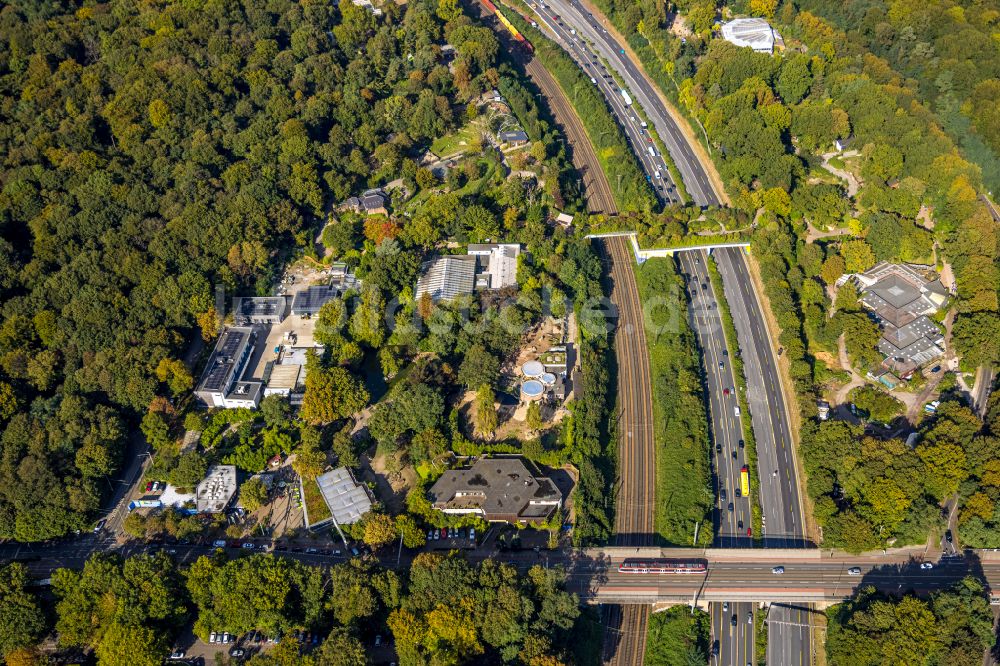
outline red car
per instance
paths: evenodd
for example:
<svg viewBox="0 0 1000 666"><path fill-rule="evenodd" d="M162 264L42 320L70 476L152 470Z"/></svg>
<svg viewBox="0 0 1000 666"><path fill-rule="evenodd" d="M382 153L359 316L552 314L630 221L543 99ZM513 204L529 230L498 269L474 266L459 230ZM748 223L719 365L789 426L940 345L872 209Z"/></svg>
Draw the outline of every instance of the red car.
<svg viewBox="0 0 1000 666"><path fill-rule="evenodd" d="M152 490L153 482L151 481L147 483L145 489L146 492L150 492Z"/></svg>
<svg viewBox="0 0 1000 666"><path fill-rule="evenodd" d="M728 388L724 388L724 395L727 396L731 393L730 392Z"/></svg>
<svg viewBox="0 0 1000 666"><path fill-rule="evenodd" d="M446 528L441 528L440 532L441 534L441 538L443 539L447 539L448 537L448 529Z"/></svg>
<svg viewBox="0 0 1000 666"><path fill-rule="evenodd" d="M752 528L747 527L747 536L750 537L752 536Z"/></svg>

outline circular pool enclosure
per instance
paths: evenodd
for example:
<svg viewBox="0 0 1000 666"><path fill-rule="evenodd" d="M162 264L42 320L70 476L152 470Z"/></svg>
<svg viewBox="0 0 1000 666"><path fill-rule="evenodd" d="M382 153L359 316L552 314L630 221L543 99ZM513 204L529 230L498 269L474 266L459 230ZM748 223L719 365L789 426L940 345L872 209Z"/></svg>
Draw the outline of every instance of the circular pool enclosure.
<svg viewBox="0 0 1000 666"><path fill-rule="evenodd" d="M529 380L522 383L521 388L521 399L527 401L532 401L540 399L544 391L544 387L542 383L536 380Z"/></svg>
<svg viewBox="0 0 1000 666"><path fill-rule="evenodd" d="M526 377L531 378L538 378L544 374L544 366L538 361L529 361L524 363L521 369L522 374Z"/></svg>

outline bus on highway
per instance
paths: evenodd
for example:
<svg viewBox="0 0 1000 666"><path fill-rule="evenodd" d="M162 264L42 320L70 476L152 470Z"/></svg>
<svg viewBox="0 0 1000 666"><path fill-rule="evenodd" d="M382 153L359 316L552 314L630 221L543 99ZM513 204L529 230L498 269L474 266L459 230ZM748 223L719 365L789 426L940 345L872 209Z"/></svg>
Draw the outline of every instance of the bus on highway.
<svg viewBox="0 0 1000 666"><path fill-rule="evenodd" d="M619 572L624 573L647 574L700 574L707 572L707 563L703 561L687 561L663 559L646 559L630 558L623 561L619 568Z"/></svg>
<svg viewBox="0 0 1000 666"><path fill-rule="evenodd" d="M627 92L626 90L622 89L620 91L622 97L627 105L631 106L632 104L632 100L630 96Z"/></svg>
<svg viewBox="0 0 1000 666"><path fill-rule="evenodd" d="M750 493L749 482L749 470L748 466L744 465L741 469L740 474L740 488L744 497L749 497Z"/></svg>

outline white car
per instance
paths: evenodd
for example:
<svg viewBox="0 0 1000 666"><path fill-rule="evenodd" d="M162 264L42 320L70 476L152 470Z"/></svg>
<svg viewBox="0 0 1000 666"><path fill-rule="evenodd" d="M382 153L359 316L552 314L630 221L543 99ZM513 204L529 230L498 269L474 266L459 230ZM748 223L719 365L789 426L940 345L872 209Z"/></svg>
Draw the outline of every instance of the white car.
<svg viewBox="0 0 1000 666"><path fill-rule="evenodd" d="M777 566L772 568L772 574L784 574L785 571L783 566Z"/></svg>
<svg viewBox="0 0 1000 666"><path fill-rule="evenodd" d="M933 569L933 563L929 562L922 562L920 566L921 570L928 570Z"/></svg>
<svg viewBox="0 0 1000 666"><path fill-rule="evenodd" d="M861 569L858 567L850 567L847 572L849 575L856 576L861 575Z"/></svg>

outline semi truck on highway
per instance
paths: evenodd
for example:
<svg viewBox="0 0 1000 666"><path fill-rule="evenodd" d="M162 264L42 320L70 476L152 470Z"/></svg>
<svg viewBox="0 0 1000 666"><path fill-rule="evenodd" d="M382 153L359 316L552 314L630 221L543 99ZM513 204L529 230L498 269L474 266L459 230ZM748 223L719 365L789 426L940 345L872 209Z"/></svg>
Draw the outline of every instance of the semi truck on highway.
<svg viewBox="0 0 1000 666"><path fill-rule="evenodd" d="M626 104L630 106L632 105L632 100L630 96L625 89L621 89L620 93Z"/></svg>

